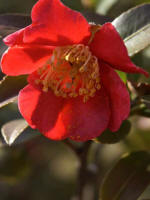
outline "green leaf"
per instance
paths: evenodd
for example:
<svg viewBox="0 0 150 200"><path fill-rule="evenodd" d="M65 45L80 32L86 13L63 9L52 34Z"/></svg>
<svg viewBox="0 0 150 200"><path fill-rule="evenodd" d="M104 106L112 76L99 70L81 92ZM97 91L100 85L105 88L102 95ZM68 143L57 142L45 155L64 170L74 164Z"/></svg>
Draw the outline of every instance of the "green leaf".
<svg viewBox="0 0 150 200"><path fill-rule="evenodd" d="M130 113L131 117L133 115L138 115L146 117L150 117L150 110L149 105L150 107L149 101L145 101L144 99L139 100L142 102L142 101L144 102L132 108Z"/></svg>
<svg viewBox="0 0 150 200"><path fill-rule="evenodd" d="M138 31L142 28L149 24L150 22L150 4L142 4L142 5L135 7L123 13L115 19L112 23L115 27L123 39L128 38L126 37L130 36Z"/></svg>
<svg viewBox="0 0 150 200"><path fill-rule="evenodd" d="M5 36L13 32L17 31L17 30L29 25L31 23L31 19L30 16L21 14L3 14L1 15L0 16L0 36L4 37Z"/></svg>
<svg viewBox="0 0 150 200"><path fill-rule="evenodd" d="M18 119L10 121L3 125L1 129L2 135L5 141L8 145L15 145L26 142L36 137L42 135L36 130L34 130L29 127L27 123L24 119Z"/></svg>
<svg viewBox="0 0 150 200"><path fill-rule="evenodd" d="M2 126L1 130L3 138L4 138L5 142L9 145L11 145L16 139L28 126L27 122L23 119L19 119L15 120L8 122Z"/></svg>
<svg viewBox="0 0 150 200"><path fill-rule="evenodd" d="M145 48L150 44L150 4L145 4L138 6L125 12L115 19L112 23L115 27L121 36L123 38L128 51L129 55L132 56Z"/></svg>
<svg viewBox="0 0 150 200"><path fill-rule="evenodd" d="M14 186L14 184L16 184L21 181L22 181L27 177L30 175L32 167L32 162L29 156L25 150L20 148L19 149L11 148L5 148L5 153L2 157L1 155L0 164L0 177L1 181L11 184Z"/></svg>
<svg viewBox="0 0 150 200"><path fill-rule="evenodd" d="M138 96L141 96L139 97L144 96L150 95L150 84L146 83L138 83L132 82L130 81L129 83L131 86L132 87L135 89L138 94Z"/></svg>
<svg viewBox="0 0 150 200"><path fill-rule="evenodd" d="M150 154L146 152L142 151L138 151L140 152L134 152L125 156L123 156L113 168L107 175L105 178L101 188L101 199L104 200L125 200L129 199L136 200L143 193L146 188L150 183L150 172L148 171L148 167L150 163Z"/></svg>
<svg viewBox="0 0 150 200"><path fill-rule="evenodd" d="M141 98L142 104L143 102L146 106L146 108L150 109L150 95L146 95L142 96L142 100Z"/></svg>
<svg viewBox="0 0 150 200"><path fill-rule="evenodd" d="M144 108L146 109L140 110L135 114L141 115L139 116L150 117L150 109Z"/></svg>
<svg viewBox="0 0 150 200"><path fill-rule="evenodd" d="M97 139L95 140L105 144L111 144L116 143L120 141L126 137L129 132L131 128L131 123L127 120L125 120L122 124L120 128L117 132L112 132L109 130L108 129L102 133L99 137L95 138Z"/></svg>
<svg viewBox="0 0 150 200"><path fill-rule="evenodd" d="M5 76L2 81L0 81L0 108L8 104L9 103L11 103L17 99L17 96L19 92L27 83L26 76L24 75L15 77Z"/></svg>
<svg viewBox="0 0 150 200"><path fill-rule="evenodd" d="M0 103L0 108L1 108L7 105L16 101L17 101L17 96L13 96L15 97L8 98L8 99L3 101L3 102Z"/></svg>
<svg viewBox="0 0 150 200"><path fill-rule="evenodd" d="M13 144L14 145L15 145L27 142L39 136L41 136L41 134L36 130L32 129L28 126L19 136L20 137L17 137Z"/></svg>
<svg viewBox="0 0 150 200"><path fill-rule="evenodd" d="M149 24L142 29L130 36L124 40L126 47L128 51L129 56L133 56L135 54L139 52L145 48L150 45L150 24Z"/></svg>
<svg viewBox="0 0 150 200"><path fill-rule="evenodd" d="M126 85L127 82L127 74L124 72L116 70L116 71L121 79Z"/></svg>

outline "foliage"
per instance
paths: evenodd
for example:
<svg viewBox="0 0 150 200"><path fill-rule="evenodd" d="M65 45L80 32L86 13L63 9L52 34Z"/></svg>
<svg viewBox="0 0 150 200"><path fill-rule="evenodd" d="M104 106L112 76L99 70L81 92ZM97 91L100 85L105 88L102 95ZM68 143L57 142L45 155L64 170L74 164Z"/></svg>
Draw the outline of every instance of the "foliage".
<svg viewBox="0 0 150 200"><path fill-rule="evenodd" d="M73 195L79 194L79 199L94 200L102 199L100 200L137 200L150 199L150 175L149 171L150 159L149 151L150 137L150 84L149 79L145 79L142 75L138 76L134 75L128 80L127 74L119 71L117 71L123 82L127 85L131 100L131 112L128 120L125 120L118 131L112 132L108 129L102 133L99 137L89 142L78 143L66 140L62 142L53 142L44 138L35 130L29 128L27 122L17 113L16 106L17 97L19 92L27 83L26 76L20 76L16 77L4 76L1 72L0 91L0 123L2 136L0 139L0 173L2 188L0 188L2 200L12 199L50 199L71 199ZM76 2L72 2L64 0L64 3L74 9L81 11L88 21L103 24L108 21L111 21L123 39L130 56L138 55L133 58L137 64L150 72L149 63L150 56L148 52L148 47L150 43L150 6L149 2L138 6L139 1L115 1L110 3L107 1L107 7L103 1L89 0L84 0ZM21 14L9 13L9 1L5 9L1 3L0 7L0 34L1 38L21 28L30 24L31 20L28 14ZM75 182L76 176L75 170L76 162L80 162L79 171L79 181L77 184L79 187L76 192ZM23 2L25 8L24 12L30 10L34 2ZM23 6L18 7L18 0L14 1L16 11L13 12L23 11ZM116 7L126 11L119 16ZM5 48L4 43L0 48L0 54L2 54ZM101 11L104 7L106 16L101 15ZM127 9L136 6L128 11L124 10L124 4ZM98 10L100 14L95 14L93 9ZM13 146L8 147L6 143ZM88 10L84 9L88 6ZM143 193L147 187L149 188ZM57 190L61 190L60 194ZM4 194L8 192L8 195Z"/></svg>

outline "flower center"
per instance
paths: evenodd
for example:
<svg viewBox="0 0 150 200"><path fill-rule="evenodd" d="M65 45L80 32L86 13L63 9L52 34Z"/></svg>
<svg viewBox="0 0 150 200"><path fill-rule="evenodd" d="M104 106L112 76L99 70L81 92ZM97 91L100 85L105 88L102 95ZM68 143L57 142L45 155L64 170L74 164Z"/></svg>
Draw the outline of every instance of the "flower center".
<svg viewBox="0 0 150 200"><path fill-rule="evenodd" d="M101 87L100 83L100 79L99 66L97 58L93 56L89 49L89 47L82 44L76 44L78 45L73 45L60 47L56 47L54 51L50 61L43 67L38 70L39 78L40 76L39 80L36 80L37 83L42 83L43 87L43 91L46 92L50 89L53 90L53 91L56 96L60 96L65 98L69 97L73 97L82 96L83 98L83 102L87 102L90 97L94 97L96 91L100 89Z"/></svg>

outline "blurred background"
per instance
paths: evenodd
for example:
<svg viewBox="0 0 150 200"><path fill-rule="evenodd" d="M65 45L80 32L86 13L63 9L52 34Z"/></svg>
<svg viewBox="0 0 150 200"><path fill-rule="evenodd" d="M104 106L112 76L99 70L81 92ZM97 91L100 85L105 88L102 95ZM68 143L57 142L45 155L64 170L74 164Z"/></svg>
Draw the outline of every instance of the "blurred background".
<svg viewBox="0 0 150 200"><path fill-rule="evenodd" d="M75 194L77 187L77 171L79 163L77 158L73 151L63 142L57 142L49 140L40 135L22 143L18 137L17 141L11 147L5 144L3 139L1 136L0 151L0 200L50 200L48 199L57 200L70 200ZM135 116L130 119L132 123L132 127L130 133L123 141L116 144L109 145L105 144L93 143L89 157L89 164L93 162L94 158L98 160L99 166L101 173L99 177L99 184L107 171L119 158L124 152L129 152L135 150L150 150L150 119L142 116ZM101 24L107 21L111 21L122 13L130 8L138 5L142 3L150 3L149 0L103 0L63 0L63 2L71 8L82 12L89 21L94 21ZM32 7L36 2L36 0L0 0L0 14L9 13L21 13L30 14ZM13 103L0 109L0 125L1 127L7 122L21 117L18 111L17 104ZM150 49L149 47L132 58L136 64L150 71ZM135 75L129 75L128 78L133 81L148 81L143 76ZM1 39L0 55L6 49ZM37 132L28 128L25 133L31 132L37 136ZM87 200L91 200L90 193L90 188L88 188L87 196ZM146 195L150 195L148 188ZM1 72L0 76L2 79L3 75ZM142 197L146 198L147 196Z"/></svg>

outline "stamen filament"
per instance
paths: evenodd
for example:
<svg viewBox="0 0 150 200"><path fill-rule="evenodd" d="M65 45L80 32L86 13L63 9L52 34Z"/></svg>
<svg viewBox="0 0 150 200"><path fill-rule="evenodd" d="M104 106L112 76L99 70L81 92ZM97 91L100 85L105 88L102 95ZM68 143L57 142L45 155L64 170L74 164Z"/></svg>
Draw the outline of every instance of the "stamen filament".
<svg viewBox="0 0 150 200"><path fill-rule="evenodd" d="M89 47L82 44L78 44L76 45L60 47L56 47L54 51L50 61L46 63L43 67L38 70L39 79L35 80L36 84L40 84L40 82L43 86L43 91L47 93L49 89L53 90L56 96L60 96L64 98L74 98L78 96L82 96L83 98L83 102L88 102L89 98L94 97L96 91L100 89L101 88L100 81L99 66L97 58L91 54Z"/></svg>

